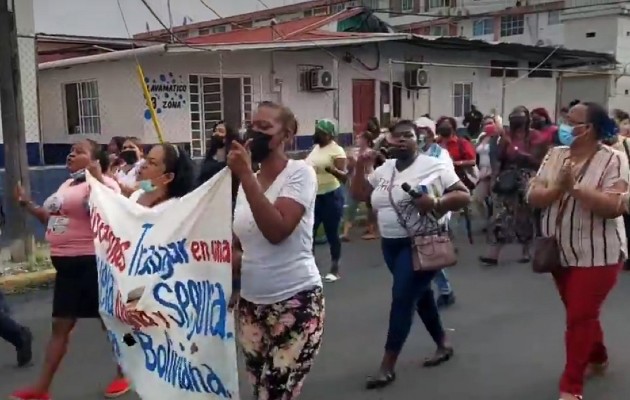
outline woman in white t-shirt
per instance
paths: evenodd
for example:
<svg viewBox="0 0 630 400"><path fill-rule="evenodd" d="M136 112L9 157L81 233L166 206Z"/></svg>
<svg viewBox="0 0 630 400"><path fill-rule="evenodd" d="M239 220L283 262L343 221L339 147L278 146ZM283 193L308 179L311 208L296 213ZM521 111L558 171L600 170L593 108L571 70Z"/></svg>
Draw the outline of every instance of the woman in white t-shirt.
<svg viewBox="0 0 630 400"><path fill-rule="evenodd" d="M140 168L144 161L144 155L142 149L142 143L139 138L132 137L128 137L123 144L121 153L119 153L118 157L123 163L114 175L114 177L121 187L122 194L129 196L138 189L137 184L137 176Z"/></svg>
<svg viewBox="0 0 630 400"><path fill-rule="evenodd" d="M286 107L266 101L260 105L254 115L246 146L233 142L228 157L228 166L241 182L234 212L234 259L236 264L241 260L240 273L242 278L241 296L236 312L240 344L244 353L246 367L253 381L255 399L292 400L297 398L305 378L310 370L321 343L324 315L324 299L321 279L312 251L315 200L317 193L317 179L314 169L304 161L289 160L284 150L297 131L297 122L292 112ZM251 162L260 164L259 172L254 174ZM234 288L241 286L239 281L235 279Z"/></svg>
<svg viewBox="0 0 630 400"><path fill-rule="evenodd" d="M386 138L390 159L366 178L362 171L373 162L374 154L360 158L351 185L351 194L359 200L371 199L381 234L383 255L388 268L393 276L392 299L385 352L378 373L368 379L366 386L369 390L386 386L395 380L395 365L412 325L414 310L416 310L437 347L436 353L424 361L424 367L437 366L451 358L454 350L448 344L430 284L436 275L436 271L414 271L410 235L418 236L435 230L435 215L443 216L449 212L459 210L470 203L470 195L450 164L443 160L420 153L418 147L418 139L413 121L404 120L397 123ZM414 199L401 187L405 183L419 191L421 184L426 190L426 194ZM441 225L443 217L436 221Z"/></svg>

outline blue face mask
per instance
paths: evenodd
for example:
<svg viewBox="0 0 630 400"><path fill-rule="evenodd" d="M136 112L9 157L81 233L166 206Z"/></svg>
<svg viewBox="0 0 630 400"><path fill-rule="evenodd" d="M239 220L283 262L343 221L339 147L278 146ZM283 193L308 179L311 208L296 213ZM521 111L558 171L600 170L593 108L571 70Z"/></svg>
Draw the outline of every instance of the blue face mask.
<svg viewBox="0 0 630 400"><path fill-rule="evenodd" d="M573 134L573 127L563 123L559 126L558 135L558 139L560 143L561 144L567 146L571 146L575 139L575 137Z"/></svg>
<svg viewBox="0 0 630 400"><path fill-rule="evenodd" d="M83 169L78 171L70 173L70 177L75 181L81 182L86 180L86 173L85 169Z"/></svg>
<svg viewBox="0 0 630 400"><path fill-rule="evenodd" d="M139 188L145 192L148 193L152 192L156 190L156 186L149 180L143 180L139 182Z"/></svg>

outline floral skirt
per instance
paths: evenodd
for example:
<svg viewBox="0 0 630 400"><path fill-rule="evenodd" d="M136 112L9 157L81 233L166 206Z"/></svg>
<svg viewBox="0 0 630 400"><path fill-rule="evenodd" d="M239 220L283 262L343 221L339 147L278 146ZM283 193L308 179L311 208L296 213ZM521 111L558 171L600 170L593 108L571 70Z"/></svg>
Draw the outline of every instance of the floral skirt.
<svg viewBox="0 0 630 400"><path fill-rule="evenodd" d="M492 198L493 208L493 215L488 230L488 237L490 244L501 245L513 243L528 244L532 241L534 236L536 219L533 211L525 201L525 193L529 182L535 173L535 171L525 170L520 170L521 176L521 186L517 192L510 195L501 195L493 194Z"/></svg>
<svg viewBox="0 0 630 400"><path fill-rule="evenodd" d="M311 368L321 345L325 312L325 303L322 288L318 287L297 294L289 299L278 303L267 305L258 305L243 299L239 301L237 318L239 341L243 351L248 375L254 389L254 399L259 400L293 400L298 397L305 379Z"/></svg>

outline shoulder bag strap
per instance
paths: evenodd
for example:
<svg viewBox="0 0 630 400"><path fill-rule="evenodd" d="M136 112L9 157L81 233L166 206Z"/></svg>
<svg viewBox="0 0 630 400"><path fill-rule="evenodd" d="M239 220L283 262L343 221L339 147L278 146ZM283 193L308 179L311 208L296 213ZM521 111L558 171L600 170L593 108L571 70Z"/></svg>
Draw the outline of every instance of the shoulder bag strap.
<svg viewBox="0 0 630 400"><path fill-rule="evenodd" d="M394 201L392 193L393 188L394 184L394 180L396 173L396 167L394 164L392 167L392 172L389 184L387 191L388 191L388 195L389 201L391 205L397 216L398 222L408 233L409 237L413 237L411 231L405 222L404 218L401 212Z"/></svg>
<svg viewBox="0 0 630 400"><path fill-rule="evenodd" d="M409 237L412 238L418 235L412 231L405 221L405 219L401 211L398 207L394 201L393 197L392 192L394 185L394 180L396 173L396 167L393 165L393 169L390 182L388 189L388 193L389 201L391 205L397 216L398 222L407 232ZM438 220L433 220L433 223L435 223L438 235L440 231L440 225ZM428 218L432 218L428 215L427 216Z"/></svg>
<svg viewBox="0 0 630 400"><path fill-rule="evenodd" d="M628 140L627 140L624 138L622 138L622 142L626 155L628 158L629 161L630 159L630 149L628 145Z"/></svg>

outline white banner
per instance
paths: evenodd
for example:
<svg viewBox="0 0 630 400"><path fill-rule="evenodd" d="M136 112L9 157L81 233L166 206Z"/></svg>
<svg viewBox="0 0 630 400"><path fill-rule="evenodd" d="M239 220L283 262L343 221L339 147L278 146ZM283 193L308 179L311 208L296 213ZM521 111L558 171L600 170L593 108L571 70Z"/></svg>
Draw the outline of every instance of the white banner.
<svg viewBox="0 0 630 400"><path fill-rule="evenodd" d="M89 176L91 216L99 271L100 309L116 358L136 392L145 400L180 400L239 399L234 323L233 317L227 308L232 286L231 255L231 175L226 169L192 193L167 205L158 212L143 207L115 193Z"/></svg>

